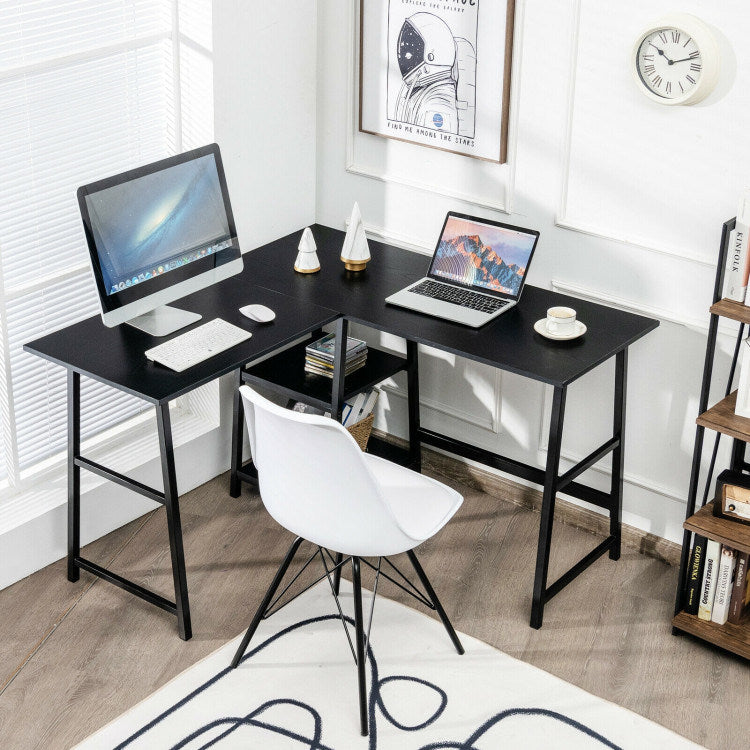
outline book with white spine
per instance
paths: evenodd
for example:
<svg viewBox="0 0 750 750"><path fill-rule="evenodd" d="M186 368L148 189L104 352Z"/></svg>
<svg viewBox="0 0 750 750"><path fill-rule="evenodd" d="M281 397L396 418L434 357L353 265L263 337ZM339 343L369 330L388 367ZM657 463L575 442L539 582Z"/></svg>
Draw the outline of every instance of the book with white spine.
<svg viewBox="0 0 750 750"><path fill-rule="evenodd" d="M726 546L722 546L718 571L715 596L711 614L711 621L720 625L726 624L728 617L732 586L732 582L736 558L736 551Z"/></svg>
<svg viewBox="0 0 750 750"><path fill-rule="evenodd" d="M366 397L366 393L362 392L357 394L351 402L351 408L343 420L343 424L350 426L359 421L358 416L365 401Z"/></svg>
<svg viewBox="0 0 750 750"><path fill-rule="evenodd" d="M746 294L748 282L750 275L750 188L745 188L741 194L738 206L734 234L734 247L729 250L739 251L742 274L740 281L740 289L735 298L746 303L750 303Z"/></svg>
<svg viewBox="0 0 750 750"><path fill-rule="evenodd" d="M379 390L373 387L368 393L361 411L359 418L363 419L370 415L374 409L379 394Z"/></svg>
<svg viewBox="0 0 750 750"><path fill-rule="evenodd" d="M734 229L730 232L728 241L729 245L727 255L727 262L725 274L725 284L723 296L729 299L742 302L745 296L746 288L743 290L742 283L744 263L745 259L743 255L743 245L742 241L737 242L737 230Z"/></svg>
<svg viewBox="0 0 750 750"><path fill-rule="evenodd" d="M710 621L716 588L716 584L720 553L720 544L712 539L707 542L706 558L701 589L701 594L699 605L698 618Z"/></svg>

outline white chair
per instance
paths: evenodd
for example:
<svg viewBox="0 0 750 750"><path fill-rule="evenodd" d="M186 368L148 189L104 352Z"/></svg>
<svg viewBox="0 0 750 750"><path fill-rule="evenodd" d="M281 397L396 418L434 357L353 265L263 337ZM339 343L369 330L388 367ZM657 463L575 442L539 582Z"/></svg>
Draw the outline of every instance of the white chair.
<svg viewBox="0 0 750 750"><path fill-rule="evenodd" d="M459 655L465 651L412 549L438 532L457 511L463 500L461 495L441 483L393 463L363 452L345 428L335 420L284 409L269 401L247 386L241 386L241 392L253 461L257 469L261 498L270 515L280 524L297 535L253 619L232 661L233 668L238 665L260 621L267 617L284 592L272 602L274 596L302 541L306 540L319 547L314 556L319 555L329 579L343 621L337 594L342 565L350 558L353 578L355 621L355 645L352 649L358 670L360 715L362 735L368 732L365 662L367 648L362 611L360 561L376 570L373 603L379 577L386 577L437 612ZM390 560L384 561L407 583L407 587L381 570L384 558L404 551L407 555L426 593L419 591ZM378 557L377 567L363 558Z"/></svg>

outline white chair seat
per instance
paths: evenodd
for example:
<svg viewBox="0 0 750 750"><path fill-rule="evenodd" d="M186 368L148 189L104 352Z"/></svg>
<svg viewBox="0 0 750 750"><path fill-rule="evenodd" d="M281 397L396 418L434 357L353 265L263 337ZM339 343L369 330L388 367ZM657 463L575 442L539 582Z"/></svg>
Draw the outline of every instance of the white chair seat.
<svg viewBox="0 0 750 750"><path fill-rule="evenodd" d="M376 481L380 486L391 511L400 527L407 535L415 540L424 541L439 531L452 517L462 502L462 496L456 491L437 481L392 462L370 454L362 454Z"/></svg>

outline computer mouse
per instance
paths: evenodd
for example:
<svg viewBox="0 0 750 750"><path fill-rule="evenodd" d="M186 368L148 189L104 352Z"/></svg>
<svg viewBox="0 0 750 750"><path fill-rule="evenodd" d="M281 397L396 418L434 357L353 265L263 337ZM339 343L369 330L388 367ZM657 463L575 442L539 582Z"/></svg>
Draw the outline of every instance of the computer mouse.
<svg viewBox="0 0 750 750"><path fill-rule="evenodd" d="M254 321L262 323L269 323L275 319L276 315L273 310L261 304L250 304L239 309L239 312L246 317Z"/></svg>

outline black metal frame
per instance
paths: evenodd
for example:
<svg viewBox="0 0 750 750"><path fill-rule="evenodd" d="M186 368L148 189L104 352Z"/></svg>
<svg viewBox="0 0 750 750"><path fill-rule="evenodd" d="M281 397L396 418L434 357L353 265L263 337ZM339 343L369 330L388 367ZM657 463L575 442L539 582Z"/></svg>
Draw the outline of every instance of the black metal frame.
<svg viewBox="0 0 750 750"><path fill-rule="evenodd" d="M622 506L625 416L627 381L627 348L616 354L614 391L613 436L561 476L559 472L567 387L554 387L547 453L547 462L544 470L491 452L425 429L418 430L419 439L424 443L481 463L543 486L543 494L531 610L530 626L537 629L542 626L544 609L546 603L607 551L611 560L619 560L621 547L621 510ZM547 580L556 494L562 492L608 510L610 522L610 534L605 540L548 587ZM610 492L606 493L573 480L597 463L609 453L613 454Z"/></svg>
<svg viewBox="0 0 750 750"><path fill-rule="evenodd" d="M330 552L318 546L313 554L279 595L275 596L304 539L298 536L290 546L260 604L231 662L231 669L237 667L261 621L281 609L324 578L328 578L331 589L358 672L358 688L361 734L365 737L368 733L368 714L366 680L366 656L369 652L369 639L379 578L383 576L426 606L436 611L459 655L464 654L464 649L426 574L412 549L406 552L407 556L424 589L424 594L387 558L379 558L376 567L365 559L355 556L345 557L340 552L333 557ZM339 599L339 586L342 566L351 560L353 589L355 640L353 645L347 626L347 619L343 613ZM323 575L306 586L283 604L277 606L279 601L313 560L319 556L325 571ZM376 576L366 633L362 604L361 569L362 562L376 571ZM406 583L408 588L381 571L381 563L385 560ZM333 565L330 569L326 561L326 555Z"/></svg>
<svg viewBox="0 0 750 750"><path fill-rule="evenodd" d="M719 315L712 313L710 317L698 411L699 415L707 411L713 374L713 370L718 330ZM686 508L686 519L691 517L696 511L696 504L700 477L705 429L702 425L697 425ZM723 223L712 303L721 301L722 296L730 233L735 228L736 220L731 219ZM675 616L684 609L688 566L690 553L692 532L686 529L683 533L683 539L674 612ZM730 465L731 470L747 472L750 468L745 461L746 442L733 438ZM745 325L740 322L736 342L725 391L725 397L731 393L741 344L744 334ZM701 506L707 502L712 481L721 433L717 432L710 461ZM673 635L682 632L673 627Z"/></svg>
<svg viewBox="0 0 750 750"><path fill-rule="evenodd" d="M530 622L531 627L541 628L546 603L607 551L612 560L619 560L621 548L621 521L623 486L624 440L628 349L616 353L612 437L561 476L559 470L567 386L555 386L550 423L547 462L544 469L509 458L421 427L419 409L418 343L406 340L407 356L406 361L409 447L405 465L421 472L421 444L426 444L492 467L543 486L543 494ZM610 532L607 538L548 587L547 582L556 493L562 492L607 510L609 514ZM257 474L251 460L242 465L244 412L238 388L244 380L239 372L234 397L230 494L239 497L241 481L257 482ZM332 392L331 415L340 421L344 390L343 343L348 335L348 320L343 316L336 323L336 343ZM577 477L600 461L612 452L611 491L605 492L576 481ZM274 383L264 381L264 385L274 389ZM336 590L338 590L339 570L336 576Z"/></svg>
<svg viewBox="0 0 750 750"><path fill-rule="evenodd" d="M245 382L256 382L246 377L242 370L238 370L235 381L233 404L231 459L230 472L230 497L239 497L243 481L257 486L257 472L251 458L243 464L244 408L238 389ZM420 429L419 402L418 348L416 342L406 340L407 353L403 368L407 375L407 397L409 447L403 456L397 454L394 459L417 471L421 471L421 451L418 437ZM349 322L344 316L335 322L336 343L334 354L334 372L330 404L311 400L308 402L319 408L329 409L332 418L341 421L345 390L345 369L343 365L345 354L343 343L347 339ZM292 394L271 381L263 380L261 385L297 400L304 400L305 395L300 393ZM321 329L311 333L310 339L314 340L323 334Z"/></svg>
<svg viewBox="0 0 750 750"><path fill-rule="evenodd" d="M189 640L192 635L174 456L169 408L169 402L156 404L157 423L164 488L161 492L105 467L80 455L80 373L68 368L67 378L68 416L68 540L67 575L69 581L76 582L83 569L176 616L180 639ZM169 540L176 602L172 602L157 594L85 558L80 556L80 471L83 468L164 505L166 509Z"/></svg>

